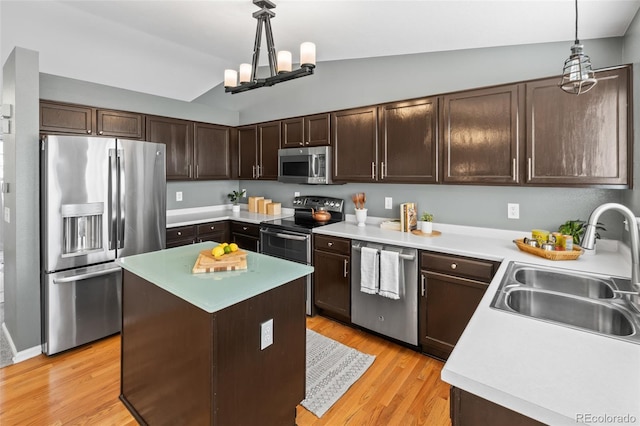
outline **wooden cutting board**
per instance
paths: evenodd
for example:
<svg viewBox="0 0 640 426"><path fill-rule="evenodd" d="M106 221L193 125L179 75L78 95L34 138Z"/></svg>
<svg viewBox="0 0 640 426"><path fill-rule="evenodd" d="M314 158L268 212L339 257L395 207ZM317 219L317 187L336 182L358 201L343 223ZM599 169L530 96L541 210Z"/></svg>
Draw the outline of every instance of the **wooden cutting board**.
<svg viewBox="0 0 640 426"><path fill-rule="evenodd" d="M232 253L226 254L221 257L216 259L211 253L210 249L201 251L192 269L192 273L200 273L217 272L238 270L247 269L247 252L242 250L238 250Z"/></svg>

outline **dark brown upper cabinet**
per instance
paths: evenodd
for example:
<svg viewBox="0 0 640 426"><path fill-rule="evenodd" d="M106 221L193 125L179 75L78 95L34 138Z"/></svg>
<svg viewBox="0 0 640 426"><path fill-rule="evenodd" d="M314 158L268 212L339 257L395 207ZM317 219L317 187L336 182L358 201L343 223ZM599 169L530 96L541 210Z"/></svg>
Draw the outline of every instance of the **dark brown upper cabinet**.
<svg viewBox="0 0 640 426"><path fill-rule="evenodd" d="M189 121L163 117L151 116L146 116L147 141L166 144L166 174L167 180L189 180L194 178L195 174L193 161L194 157L193 150L193 123Z"/></svg>
<svg viewBox="0 0 640 426"><path fill-rule="evenodd" d="M372 182L378 180L378 131L377 106L347 110L331 113L331 129L333 140L333 180L337 182Z"/></svg>
<svg viewBox="0 0 640 426"><path fill-rule="evenodd" d="M99 136L108 136L132 139L143 139L145 135L144 130L144 115L132 113L118 111L97 109L97 132Z"/></svg>
<svg viewBox="0 0 640 426"><path fill-rule="evenodd" d="M323 146L330 145L330 114L318 114L315 115L282 120L282 148L309 146Z"/></svg>
<svg viewBox="0 0 640 426"><path fill-rule="evenodd" d="M378 173L379 181L386 182L438 183L438 134L437 130L438 110L438 97L427 98L379 106L380 134L379 166Z"/></svg>
<svg viewBox="0 0 640 426"><path fill-rule="evenodd" d="M89 106L67 104L48 101L40 101L40 132L45 133L74 135L103 136L117 137L131 139L144 139L144 118L142 114L94 108Z"/></svg>
<svg viewBox="0 0 640 426"><path fill-rule="evenodd" d="M257 125L245 126L238 128L238 179L246 179L277 180L278 168L278 149L280 148L281 130L280 121L262 123Z"/></svg>
<svg viewBox="0 0 640 426"><path fill-rule="evenodd" d="M231 156L231 130L229 127L203 123L195 123L194 134L195 179L206 180L227 179L231 178L230 160Z"/></svg>
<svg viewBox="0 0 640 426"><path fill-rule="evenodd" d="M95 108L77 105L61 104L52 102L40 101L40 132L45 133L76 134L81 135L95 135L96 124L95 123Z"/></svg>
<svg viewBox="0 0 640 426"><path fill-rule="evenodd" d="M449 183L515 185L520 183L519 174L520 163L519 150L521 138L519 125L522 121L519 114L522 109L519 84L467 91L444 95L441 118L443 161L443 182Z"/></svg>
<svg viewBox="0 0 640 426"><path fill-rule="evenodd" d="M627 138L631 138L629 66L596 72L597 85L588 92L577 96L564 93L558 86L559 78L552 78L526 83L526 106L527 124L526 147L527 172L526 183L548 186L590 186L631 187L632 146Z"/></svg>

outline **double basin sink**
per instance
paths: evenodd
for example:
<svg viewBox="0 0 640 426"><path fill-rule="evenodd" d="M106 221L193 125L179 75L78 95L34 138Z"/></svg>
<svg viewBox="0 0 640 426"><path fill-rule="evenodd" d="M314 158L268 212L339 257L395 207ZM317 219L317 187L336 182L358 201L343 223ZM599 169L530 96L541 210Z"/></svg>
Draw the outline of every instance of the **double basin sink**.
<svg viewBox="0 0 640 426"><path fill-rule="evenodd" d="M631 293L630 279L545 267L518 262L511 262L490 307L512 313L635 343L640 345L640 311L631 303L626 295Z"/></svg>

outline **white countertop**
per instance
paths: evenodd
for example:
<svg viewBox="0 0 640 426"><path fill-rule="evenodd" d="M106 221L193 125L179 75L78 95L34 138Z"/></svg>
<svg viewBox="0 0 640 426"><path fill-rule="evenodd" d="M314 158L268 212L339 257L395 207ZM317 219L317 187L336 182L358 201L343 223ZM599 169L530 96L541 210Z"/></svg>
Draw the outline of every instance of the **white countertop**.
<svg viewBox="0 0 640 426"><path fill-rule="evenodd" d="M625 422L617 418L617 424L640 424L640 345L565 327L489 308L509 262L516 261L548 266L629 277L631 268L628 247L616 241L598 240L596 254L584 254L575 261L552 261L519 251L512 239L526 237L528 232L508 231L440 224L434 223L434 229L443 232L439 237L425 237L380 228L376 223L360 227L349 221L315 228L313 233L384 243L486 259L503 261L468 325L443 369L441 376L445 382L550 425L609 424L616 422L615 416L629 416ZM593 416L590 423L586 416Z"/></svg>
<svg viewBox="0 0 640 426"><path fill-rule="evenodd" d="M206 207L169 210L167 210L166 228L170 228L225 220L235 220L250 223L258 224L263 221L271 220L293 216L295 210L286 208L282 208L282 214L278 215L271 215L249 212L246 204L241 204L241 211L237 213L232 212L231 205L225 205Z"/></svg>

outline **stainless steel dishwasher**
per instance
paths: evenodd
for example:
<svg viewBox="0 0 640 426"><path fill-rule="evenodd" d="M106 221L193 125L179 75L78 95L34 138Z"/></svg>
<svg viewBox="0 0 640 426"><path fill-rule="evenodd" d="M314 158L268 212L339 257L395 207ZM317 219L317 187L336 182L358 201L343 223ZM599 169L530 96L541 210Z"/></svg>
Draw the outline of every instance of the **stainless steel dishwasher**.
<svg viewBox="0 0 640 426"><path fill-rule="evenodd" d="M353 323L388 337L416 346L418 342L418 255L417 250L403 247L353 240L351 252L351 319ZM399 253L400 261L400 299L396 300L381 296L377 294L369 294L360 291L361 263L361 247L376 248L378 252L382 250L395 251Z"/></svg>

